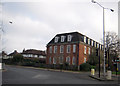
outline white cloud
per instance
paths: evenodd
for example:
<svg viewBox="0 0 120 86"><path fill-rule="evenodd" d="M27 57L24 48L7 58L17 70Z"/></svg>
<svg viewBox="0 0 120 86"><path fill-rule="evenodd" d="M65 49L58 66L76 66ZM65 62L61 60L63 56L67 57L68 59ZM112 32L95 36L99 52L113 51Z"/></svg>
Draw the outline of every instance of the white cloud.
<svg viewBox="0 0 120 86"><path fill-rule="evenodd" d="M102 37L103 30L101 29L103 28L102 25L103 20L102 19L102 8L101 8L95 4L91 3L91 1L85 2L72 1L72 2L66 0L66 2L62 1L58 2L54 1L55 2L47 2L43 1L35 3L7 3L4 8L4 29L6 33L5 34L5 39L8 41L5 43L6 49L6 51L10 52L16 49L20 51L24 48L32 48L41 49L45 50L46 48L45 47L48 42L58 33L63 33L67 32L78 31L91 38L100 42L100 40ZM117 32L116 30L117 28L117 11L114 12L116 13L112 13L108 11L105 11L106 30L113 30ZM101 3L104 5L110 7L114 9L116 9L118 8L114 5L116 4L115 2L113 6L110 2L109 5L105 3ZM9 19L10 20L12 20L13 24L8 24ZM16 4L18 5L13 5Z"/></svg>

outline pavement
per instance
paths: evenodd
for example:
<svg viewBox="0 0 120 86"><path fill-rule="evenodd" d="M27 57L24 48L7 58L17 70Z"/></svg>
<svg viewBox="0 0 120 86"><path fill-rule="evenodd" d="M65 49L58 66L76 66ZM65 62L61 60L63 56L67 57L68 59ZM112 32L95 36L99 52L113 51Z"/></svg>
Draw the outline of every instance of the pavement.
<svg viewBox="0 0 120 86"><path fill-rule="evenodd" d="M89 75L89 77L93 78L100 81L118 81L118 83L120 79L120 75L111 74L113 75L111 75L111 79L108 79L107 77L107 73L104 77L103 73L100 74L100 78L99 75L99 73L94 74L96 75Z"/></svg>

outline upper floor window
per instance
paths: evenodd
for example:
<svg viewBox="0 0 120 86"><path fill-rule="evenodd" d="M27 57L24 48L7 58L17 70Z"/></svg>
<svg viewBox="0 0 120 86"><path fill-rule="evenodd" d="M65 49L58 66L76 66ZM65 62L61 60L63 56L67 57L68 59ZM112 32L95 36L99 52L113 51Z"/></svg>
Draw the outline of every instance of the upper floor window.
<svg viewBox="0 0 120 86"><path fill-rule="evenodd" d="M72 35L68 35L67 37L67 41L71 41L72 39Z"/></svg>
<svg viewBox="0 0 120 86"><path fill-rule="evenodd" d="M84 46L84 54L86 54L86 46Z"/></svg>
<svg viewBox="0 0 120 86"><path fill-rule="evenodd" d="M70 45L67 45L67 53L70 53L71 47Z"/></svg>
<svg viewBox="0 0 120 86"><path fill-rule="evenodd" d="M76 51L76 45L73 45L73 53L77 52Z"/></svg>
<svg viewBox="0 0 120 86"><path fill-rule="evenodd" d="M94 42L94 47L96 47L96 42Z"/></svg>
<svg viewBox="0 0 120 86"><path fill-rule="evenodd" d="M88 44L90 44L90 39L88 37Z"/></svg>
<svg viewBox="0 0 120 86"><path fill-rule="evenodd" d="M60 37L55 37L55 43L57 43L59 38Z"/></svg>
<svg viewBox="0 0 120 86"><path fill-rule="evenodd" d="M88 54L90 54L90 48L88 48Z"/></svg>
<svg viewBox="0 0 120 86"><path fill-rule="evenodd" d="M93 40L91 40L91 44L93 47Z"/></svg>
<svg viewBox="0 0 120 86"><path fill-rule="evenodd" d="M84 41L86 44L86 37L84 35Z"/></svg>
<svg viewBox="0 0 120 86"><path fill-rule="evenodd" d="M62 44L60 47L60 53L63 53L64 51L64 46Z"/></svg>
<svg viewBox="0 0 120 86"><path fill-rule="evenodd" d="M99 44L97 44L97 48L99 48Z"/></svg>
<svg viewBox="0 0 120 86"><path fill-rule="evenodd" d="M61 42L64 42L65 40L65 36L61 36Z"/></svg>
<svg viewBox="0 0 120 86"><path fill-rule="evenodd" d="M54 46L54 53L57 53L57 46Z"/></svg>
<svg viewBox="0 0 120 86"><path fill-rule="evenodd" d="M86 63L86 57L84 57L84 63Z"/></svg>
<svg viewBox="0 0 120 86"><path fill-rule="evenodd" d="M99 46L100 48L101 51L101 45Z"/></svg>
<svg viewBox="0 0 120 86"><path fill-rule="evenodd" d="M72 59L72 64L75 65L76 63L76 58L74 56Z"/></svg>
<svg viewBox="0 0 120 86"><path fill-rule="evenodd" d="M52 52L52 46L50 46L49 51L51 54Z"/></svg>

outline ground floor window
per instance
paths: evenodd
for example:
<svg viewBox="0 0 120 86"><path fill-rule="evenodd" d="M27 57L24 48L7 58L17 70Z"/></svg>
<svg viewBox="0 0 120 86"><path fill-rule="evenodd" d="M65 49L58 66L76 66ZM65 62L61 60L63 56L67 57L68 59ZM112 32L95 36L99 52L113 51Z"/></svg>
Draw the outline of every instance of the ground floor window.
<svg viewBox="0 0 120 86"><path fill-rule="evenodd" d="M49 57L49 64L51 64L51 57Z"/></svg>
<svg viewBox="0 0 120 86"><path fill-rule="evenodd" d="M53 64L56 64L56 57L53 57Z"/></svg>
<svg viewBox="0 0 120 86"><path fill-rule="evenodd" d="M66 63L70 64L70 57L67 57L66 59Z"/></svg>
<svg viewBox="0 0 120 86"><path fill-rule="evenodd" d="M77 58L73 57L72 62L73 65L77 64L76 63L76 59Z"/></svg>
<svg viewBox="0 0 120 86"><path fill-rule="evenodd" d="M59 57L59 63L62 64L63 64L63 57Z"/></svg>

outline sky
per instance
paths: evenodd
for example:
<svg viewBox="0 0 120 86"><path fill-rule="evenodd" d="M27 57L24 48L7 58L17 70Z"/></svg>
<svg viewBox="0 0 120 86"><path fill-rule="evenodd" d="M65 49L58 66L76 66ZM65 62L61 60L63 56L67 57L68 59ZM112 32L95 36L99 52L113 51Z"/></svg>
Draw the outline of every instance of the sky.
<svg viewBox="0 0 120 86"><path fill-rule="evenodd" d="M96 4L91 2L91 0L41 0L34 0L36 1L28 0L3 0L1 1L2 5L2 9L0 13L2 12L2 17L0 20L1 22L2 20L1 27L3 29L3 33L1 30L1 36L2 34L1 41L2 39L1 46L2 44L1 50L3 50L7 53L10 53L16 50L21 53L23 49L29 49L46 50L46 46L47 44L56 34L74 32L79 32L89 37L98 42L102 43L103 33L103 9L99 6ZM118 35L118 0L109 0L109 2L106 0L95 0L98 2L103 6L106 8L110 8L114 9L114 12L109 11L111 10L105 9L105 31L112 31L117 33ZM12 20L12 24L8 22Z"/></svg>

